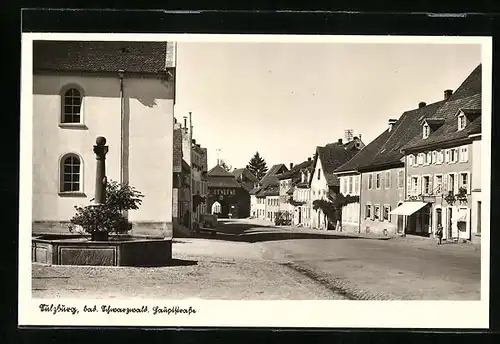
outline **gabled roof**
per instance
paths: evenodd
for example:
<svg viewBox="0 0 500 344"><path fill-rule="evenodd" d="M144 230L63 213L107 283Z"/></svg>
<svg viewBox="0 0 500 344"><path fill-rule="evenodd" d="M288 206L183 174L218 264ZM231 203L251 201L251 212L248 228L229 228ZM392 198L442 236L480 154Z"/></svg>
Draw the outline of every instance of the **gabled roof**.
<svg viewBox="0 0 500 344"><path fill-rule="evenodd" d="M208 185L209 188L241 188L240 184L236 180L234 176L219 165L216 165L207 173Z"/></svg>
<svg viewBox="0 0 500 344"><path fill-rule="evenodd" d="M259 192L258 197L273 196L279 196L279 188L278 184L272 184L268 185Z"/></svg>
<svg viewBox="0 0 500 344"><path fill-rule="evenodd" d="M208 171L208 176L217 177L230 177L234 178L233 174L232 174L219 165L217 165Z"/></svg>
<svg viewBox="0 0 500 344"><path fill-rule="evenodd" d="M334 171L335 173L342 172L346 172L357 171L359 167L366 164L370 162L377 153L384 145L391 134L386 130L366 146L357 154L352 158L345 163L340 166Z"/></svg>
<svg viewBox="0 0 500 344"><path fill-rule="evenodd" d="M479 65L466 79L455 92L435 113L433 117L444 118L444 123L433 131L432 130L428 137L424 139L422 135L418 135L404 145L402 149L407 151L423 149L427 146L438 145L457 140L467 139L469 135L476 134L481 132L481 116L472 116L471 121L463 130L458 131L458 126L457 115L461 110L474 115L480 114L481 108L481 65Z"/></svg>
<svg viewBox="0 0 500 344"><path fill-rule="evenodd" d="M249 170L246 168L238 168L240 169L235 169L231 172L235 177L237 180L243 177L245 177L250 181L257 183L258 181L257 177Z"/></svg>
<svg viewBox="0 0 500 344"><path fill-rule="evenodd" d="M52 71L61 72L112 72L117 73L120 69L126 72L139 73L156 73L165 72L167 68L167 42L119 42L105 41L101 42L97 41L48 41L38 40L33 42L33 68L34 72Z"/></svg>
<svg viewBox="0 0 500 344"><path fill-rule="evenodd" d="M274 186L279 184L279 179L278 181L277 175L282 173L288 171L287 167L283 164L277 164L273 165L259 182L260 186L251 190L250 193L259 196L265 196L263 191L270 185ZM279 194L279 187L278 192Z"/></svg>
<svg viewBox="0 0 500 344"><path fill-rule="evenodd" d="M335 143L330 143L323 147L317 147L317 149L314 160L314 166L316 166L317 159L320 159L324 175L327 182L328 186L338 186L339 182L337 176L333 173L337 168L351 159L365 149L358 149L357 147L349 142L345 144L339 142ZM313 177L311 174L311 181Z"/></svg>
<svg viewBox="0 0 500 344"><path fill-rule="evenodd" d="M363 149L352 159L335 170L336 173L352 171L373 170L380 168L386 168L390 166L403 164L401 160L404 155L400 150L403 145L416 136L421 135L422 131L422 123L427 118L434 117L435 112L445 101L440 101L422 107L404 112L395 124L394 123L391 131L387 130L383 132Z"/></svg>
<svg viewBox="0 0 500 344"><path fill-rule="evenodd" d="M426 123L430 126L432 127L436 127L443 124L445 120L445 119L441 117L442 118L431 117L433 118L430 118L424 119L424 123Z"/></svg>
<svg viewBox="0 0 500 344"><path fill-rule="evenodd" d="M312 158L311 160L307 160L299 164L295 165L288 171L277 175L277 178L280 180L289 179L299 177L302 170L307 169L312 170L314 160L313 162Z"/></svg>

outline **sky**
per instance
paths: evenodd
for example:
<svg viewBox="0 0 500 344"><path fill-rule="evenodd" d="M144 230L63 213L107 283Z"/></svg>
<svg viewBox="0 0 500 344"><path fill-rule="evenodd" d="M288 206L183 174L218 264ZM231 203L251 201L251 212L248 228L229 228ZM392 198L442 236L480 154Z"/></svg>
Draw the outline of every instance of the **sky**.
<svg viewBox="0 0 500 344"><path fill-rule="evenodd" d="M389 119L398 119L404 111L417 108L420 101L431 103L442 100L446 89L455 90L481 61L480 45L468 44L414 44L318 43L180 42L177 47L176 95L175 116L178 120L192 112L193 138L208 151L208 169L216 166L218 156L234 168L245 167L257 150L269 166L280 163L297 164L312 156L316 148L343 138L345 129L353 129L366 145L387 129Z"/></svg>

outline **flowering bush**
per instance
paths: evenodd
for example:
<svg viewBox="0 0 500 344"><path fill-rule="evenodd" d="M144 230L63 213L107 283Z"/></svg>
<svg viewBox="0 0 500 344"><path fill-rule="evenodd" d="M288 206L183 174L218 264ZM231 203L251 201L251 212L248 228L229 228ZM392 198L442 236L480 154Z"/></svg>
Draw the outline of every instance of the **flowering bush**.
<svg viewBox="0 0 500 344"><path fill-rule="evenodd" d="M76 226L81 227L84 232L92 234L96 232L117 233L126 233L132 229L132 225L123 214L124 211L133 210L137 210L142 202L143 194L127 184L121 184L114 181L109 181L106 186L106 200L105 204L99 205L75 206L76 214L70 220L70 224L69 228L70 232L74 231Z"/></svg>
<svg viewBox="0 0 500 344"><path fill-rule="evenodd" d="M327 195L327 199L320 199L313 201L313 209L315 210L319 209L326 215L328 219L331 223L335 223L337 220L341 220L342 208L343 207L351 203L355 203L359 202L359 196L353 196L349 195L337 194L330 192Z"/></svg>

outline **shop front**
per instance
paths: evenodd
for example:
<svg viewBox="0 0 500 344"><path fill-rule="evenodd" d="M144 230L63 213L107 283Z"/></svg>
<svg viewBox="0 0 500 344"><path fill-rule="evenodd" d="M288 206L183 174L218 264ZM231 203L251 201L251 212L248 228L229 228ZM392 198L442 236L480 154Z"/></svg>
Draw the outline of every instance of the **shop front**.
<svg viewBox="0 0 500 344"><path fill-rule="evenodd" d="M404 233L407 234L429 237L432 232L432 221L431 210L432 206L431 203L422 201L406 201L389 213L392 215L398 216L398 223L407 223L404 227Z"/></svg>

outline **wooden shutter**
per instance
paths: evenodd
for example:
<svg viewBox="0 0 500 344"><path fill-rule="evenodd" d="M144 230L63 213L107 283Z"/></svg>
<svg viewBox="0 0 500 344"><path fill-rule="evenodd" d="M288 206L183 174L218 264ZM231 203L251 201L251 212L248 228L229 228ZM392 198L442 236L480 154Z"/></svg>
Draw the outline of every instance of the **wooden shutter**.
<svg viewBox="0 0 500 344"><path fill-rule="evenodd" d="M456 194L458 193L459 183L459 174L457 173L455 173L454 184L453 188L453 193Z"/></svg>
<svg viewBox="0 0 500 344"><path fill-rule="evenodd" d="M467 187L466 185L467 190L467 194L471 194L471 173L469 172L467 172Z"/></svg>
<svg viewBox="0 0 500 344"><path fill-rule="evenodd" d="M431 194L435 194L433 187L433 180L432 176L429 176L429 193Z"/></svg>
<svg viewBox="0 0 500 344"><path fill-rule="evenodd" d="M469 151L468 148L469 148L468 146L464 146L464 162L468 162L468 154L469 156L468 151Z"/></svg>
<svg viewBox="0 0 500 344"><path fill-rule="evenodd" d="M450 152L449 150L445 150L445 162L448 163L450 162Z"/></svg>
<svg viewBox="0 0 500 344"><path fill-rule="evenodd" d="M422 189L421 176L418 176L417 179L417 189L415 193L417 195L422 194Z"/></svg>
<svg viewBox="0 0 500 344"><path fill-rule="evenodd" d="M443 174L442 179L442 192L443 194L447 193L448 189L448 176L447 174Z"/></svg>
<svg viewBox="0 0 500 344"><path fill-rule="evenodd" d="M407 177L407 196L412 195L413 191L413 187L411 177Z"/></svg>

